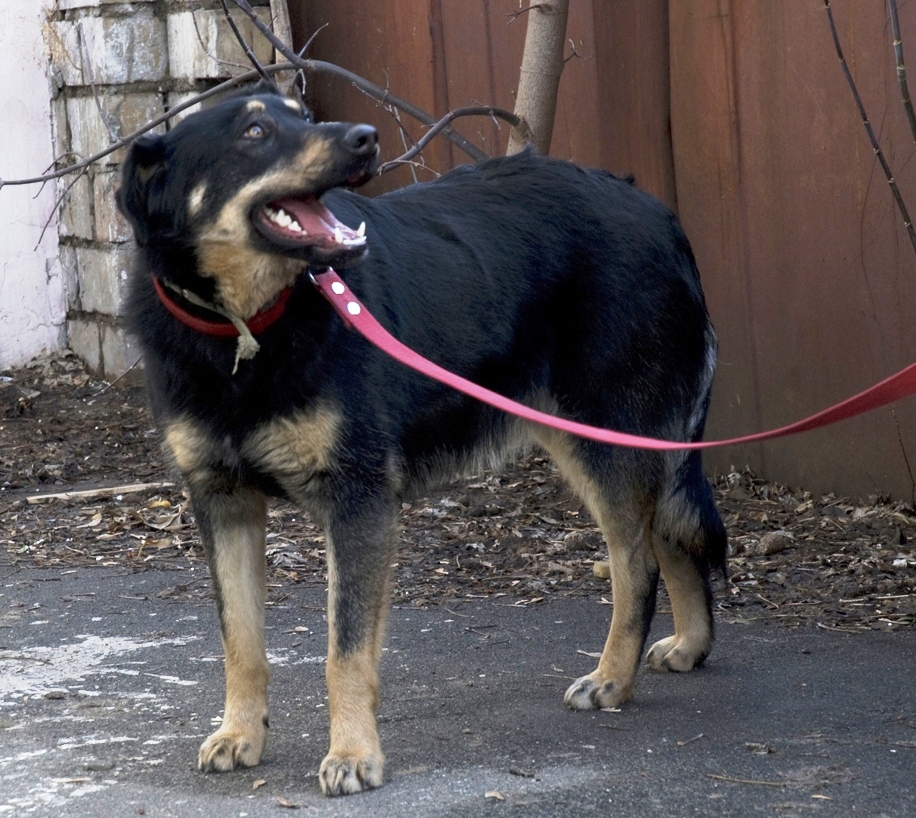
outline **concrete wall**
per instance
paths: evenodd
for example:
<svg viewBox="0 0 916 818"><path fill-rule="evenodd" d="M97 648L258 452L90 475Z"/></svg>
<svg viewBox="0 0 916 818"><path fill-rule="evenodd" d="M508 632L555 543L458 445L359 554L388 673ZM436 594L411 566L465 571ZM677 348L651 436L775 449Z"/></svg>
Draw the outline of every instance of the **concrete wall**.
<svg viewBox="0 0 916 818"><path fill-rule="evenodd" d="M34 186L6 186L0 189L0 369L22 364L39 354L59 348L63 344L66 309L65 289L58 258L58 224L55 212L56 191L53 183L40 190ZM0 92L0 121L3 127L3 149L0 153L0 179L16 179L39 174L53 162L52 125L48 65L42 31L45 15L39 4L20 0L0 0Z"/></svg>
<svg viewBox="0 0 916 818"><path fill-rule="evenodd" d="M51 10L23 10L34 5L17 0L0 0L4 26L0 31L0 64L6 69L0 91L1 121L14 123L14 139L6 140L0 173L7 178L39 175L57 157L88 158L190 96L251 67L214 0L137 0L127 3L104 0L59 0ZM97 373L114 378L132 366L139 356L120 327L120 305L132 257L131 232L114 205L123 148L97 161L82 175L72 174L45 188L41 196L33 201L38 187L0 189L0 213L13 228L0 233L2 299L0 303L0 367L20 364L42 351L68 344ZM271 62L273 50L239 11L233 16L262 64ZM262 0L258 14L269 21L269 0ZM39 233L48 217L52 222L37 251ZM59 220L55 215L55 198L60 197Z"/></svg>
<svg viewBox="0 0 916 818"><path fill-rule="evenodd" d="M220 80L251 68L216 3L169 0L165 3L142 0L128 4L98 0L59 0L58 10L50 20L48 42L57 87L54 103L58 154L92 155L163 113L194 92L207 89ZM73 282L69 295L67 322L69 346L94 369L110 378L122 374L139 356L120 326L119 308L133 252L130 230L114 205L123 148L98 161L67 193L61 209L61 263L68 280ZM234 18L261 62L271 62L272 50L239 11ZM268 20L269 9L258 10ZM168 124L156 128L163 133Z"/></svg>

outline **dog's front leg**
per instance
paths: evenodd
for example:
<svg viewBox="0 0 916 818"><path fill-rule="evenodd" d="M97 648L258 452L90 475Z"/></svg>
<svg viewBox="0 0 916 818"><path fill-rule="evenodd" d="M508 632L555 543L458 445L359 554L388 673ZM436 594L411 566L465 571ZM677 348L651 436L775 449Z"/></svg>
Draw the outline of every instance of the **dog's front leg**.
<svg viewBox="0 0 916 818"><path fill-rule="evenodd" d="M260 493L242 488L219 491L195 491L192 486L192 501L209 563L218 609L225 656L226 697L222 725L202 745L199 752L199 768L205 771L223 771L258 765L267 739L268 717L267 690L269 674L264 641L264 608L266 589L265 545L266 501Z"/></svg>
<svg viewBox="0 0 916 818"><path fill-rule="evenodd" d="M348 794L382 785L384 760L377 731L376 714L379 692L378 668L384 637L394 545L394 512L386 508L359 514L348 513L347 517L332 521L327 528L327 544L329 587L328 611L329 637L327 672L330 718L330 750L320 766L319 778L322 791L328 795Z"/></svg>

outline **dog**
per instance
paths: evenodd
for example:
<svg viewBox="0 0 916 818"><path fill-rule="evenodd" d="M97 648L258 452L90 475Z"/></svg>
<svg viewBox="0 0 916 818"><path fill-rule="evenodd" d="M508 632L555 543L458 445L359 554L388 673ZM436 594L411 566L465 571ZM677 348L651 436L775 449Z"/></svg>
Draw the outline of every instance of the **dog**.
<svg viewBox="0 0 916 818"><path fill-rule="evenodd" d="M378 162L377 132L369 125L313 122L303 105L260 86L186 118L164 135L146 135L133 143L123 164L118 203L135 233L137 252L125 302L126 322L141 345L152 410L171 456L186 482L213 580L225 653L226 698L222 725L200 746L198 767L209 772L259 764L268 734L268 668L264 639L266 507L269 497L289 498L320 522L327 539L329 640L326 671L330 717L330 748L319 769L320 787L330 796L381 786L384 760L376 725L381 655L400 504L432 483L497 462L531 442L543 447L590 510L609 545L614 608L610 631L596 670L571 684L564 701L573 711L617 706L629 699L654 610L659 573L671 598L675 633L651 646L646 661L657 670L690 671L705 660L713 639L709 572L724 567L727 538L697 451L660 453L597 444L505 415L401 366L350 331L310 282L307 273L335 267L363 303L398 339L448 369L518 401L587 424L675 440L694 441L702 436L716 360L716 343L690 246L673 213L627 180L528 152L487 161L372 199L351 191L372 177Z"/></svg>

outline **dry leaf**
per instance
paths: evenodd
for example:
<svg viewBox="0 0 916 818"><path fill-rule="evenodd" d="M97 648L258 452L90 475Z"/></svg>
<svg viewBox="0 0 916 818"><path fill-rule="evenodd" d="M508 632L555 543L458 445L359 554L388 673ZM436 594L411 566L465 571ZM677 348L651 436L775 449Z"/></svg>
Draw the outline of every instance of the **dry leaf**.
<svg viewBox="0 0 916 818"><path fill-rule="evenodd" d="M489 799L493 799L499 801L504 801L505 799L503 795L499 791L493 790L485 793L485 798Z"/></svg>
<svg viewBox="0 0 916 818"><path fill-rule="evenodd" d="M256 790L265 784L266 784L266 780L262 779L257 779L252 784L252 789Z"/></svg>
<svg viewBox="0 0 916 818"><path fill-rule="evenodd" d="M297 809L301 807L301 804L291 802L284 798L280 796L275 796L278 803L281 807L292 809Z"/></svg>

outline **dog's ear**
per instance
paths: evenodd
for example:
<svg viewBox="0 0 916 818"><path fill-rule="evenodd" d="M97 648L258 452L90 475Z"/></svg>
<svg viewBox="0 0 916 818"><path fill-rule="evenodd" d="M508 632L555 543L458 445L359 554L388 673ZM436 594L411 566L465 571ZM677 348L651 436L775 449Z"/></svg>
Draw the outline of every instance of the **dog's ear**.
<svg viewBox="0 0 916 818"><path fill-rule="evenodd" d="M145 245L148 241L153 221L156 221L156 203L161 197L165 174L168 165L165 145L161 136L147 135L136 140L130 147L126 158L122 165L121 184L116 197L118 207L133 227L138 244Z"/></svg>
<svg viewBox="0 0 916 818"><path fill-rule="evenodd" d="M304 96L303 91L295 77L290 82L288 86L285 90L285 95L297 103L301 108L305 119L309 122L315 122L315 118L314 113L307 103Z"/></svg>

